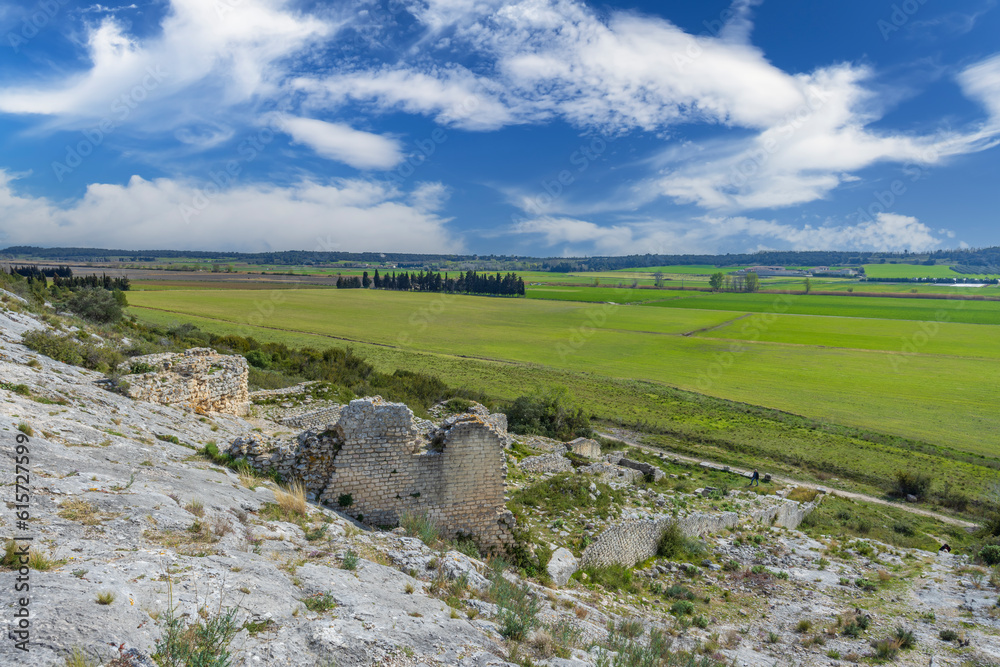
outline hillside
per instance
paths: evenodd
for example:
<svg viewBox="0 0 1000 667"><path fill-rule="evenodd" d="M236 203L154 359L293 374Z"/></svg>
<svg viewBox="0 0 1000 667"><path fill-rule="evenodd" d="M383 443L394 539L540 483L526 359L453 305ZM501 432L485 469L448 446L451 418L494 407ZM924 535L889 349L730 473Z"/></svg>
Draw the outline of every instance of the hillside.
<svg viewBox="0 0 1000 667"><path fill-rule="evenodd" d="M345 406L314 400L307 387L254 396L246 416L146 402L107 390L104 374L57 362L20 344L23 332L55 326L64 334L103 343L72 317L32 311L15 296L4 292L0 312L0 440L6 463L0 475L9 501L1 523L7 536L30 537L30 665L47 666L193 664L164 658L165 637L173 636L174 649L193 636L183 628L213 629L208 645L232 654L232 665L541 665L562 666L699 664L822 665L892 656L899 664L993 664L1000 660L996 575L960 554L937 553L931 534L949 535L944 524L913 524L793 485L766 484L747 490L744 478L659 456L582 443L572 452L551 439L510 434L491 422L501 444L507 509L519 520L507 563L485 560L467 539L439 539L449 528L413 520L398 528L359 523L349 502L322 507L249 467L235 467L221 455L235 442L274 442L290 449L335 438L324 425L308 431L310 415L340 425L344 452L351 442L342 414L366 406L363 400ZM0 576L7 631L17 633L15 586L18 581L16 545L8 549ZM490 421L472 412L449 418L439 411L432 422L412 421L419 443L464 423ZM833 519L862 522L892 544L817 532ZM0 644L0 664L29 664L13 640ZM30 499L20 508L17 464L28 468ZM29 512L25 528L14 511Z"/></svg>

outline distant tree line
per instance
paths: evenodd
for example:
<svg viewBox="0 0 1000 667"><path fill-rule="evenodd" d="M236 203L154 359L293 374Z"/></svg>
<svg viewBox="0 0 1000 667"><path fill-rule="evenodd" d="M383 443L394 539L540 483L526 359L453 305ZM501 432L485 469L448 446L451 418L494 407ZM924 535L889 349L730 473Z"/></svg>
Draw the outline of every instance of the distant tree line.
<svg viewBox="0 0 1000 667"><path fill-rule="evenodd" d="M12 265L9 270L9 275L19 275L30 280L37 280L43 277L49 278L56 277L72 277L73 273L69 266L62 266L41 268L35 265L14 266Z"/></svg>
<svg viewBox="0 0 1000 667"><path fill-rule="evenodd" d="M760 288L760 282L759 277L756 273L752 272L745 274L728 274L721 272L716 272L710 276L709 284L713 291L753 293L758 292Z"/></svg>
<svg viewBox="0 0 1000 667"><path fill-rule="evenodd" d="M53 287L63 288L71 290L85 289L89 288L94 289L103 289L111 291L130 291L130 280L126 277L111 277L104 274L98 276L94 274L84 276L60 277L56 276L53 280Z"/></svg>
<svg viewBox="0 0 1000 667"><path fill-rule="evenodd" d="M417 273L401 272L381 275L376 268L373 277L369 278L368 272L364 272L363 277L343 278L338 279L338 288L343 281L357 281L349 283L347 287L370 287L387 290L456 293L501 296L525 296L525 285L523 279L513 273L501 274L487 274L474 271L459 272L457 277L453 278L447 273L424 271Z"/></svg>

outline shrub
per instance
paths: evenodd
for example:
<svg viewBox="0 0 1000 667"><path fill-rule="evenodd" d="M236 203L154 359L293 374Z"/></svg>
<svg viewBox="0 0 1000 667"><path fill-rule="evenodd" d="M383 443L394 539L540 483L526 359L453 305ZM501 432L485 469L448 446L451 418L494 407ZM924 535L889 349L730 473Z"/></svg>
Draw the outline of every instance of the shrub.
<svg viewBox="0 0 1000 667"><path fill-rule="evenodd" d="M658 542L657 549L657 556L670 558L681 554L684 550L686 539L677 522L671 522L664 530Z"/></svg>
<svg viewBox="0 0 1000 667"><path fill-rule="evenodd" d="M608 566L598 567L592 567L584 570L591 582L597 585L600 585L611 591L623 590L624 591L631 591L634 589L633 578L633 573L631 569L619 564L613 564Z"/></svg>
<svg viewBox="0 0 1000 667"><path fill-rule="evenodd" d="M348 549L343 556L342 569L348 570L352 571L356 569L360 559L357 553L350 549Z"/></svg>
<svg viewBox="0 0 1000 667"><path fill-rule="evenodd" d="M896 639L890 638L886 638L872 643L875 650L875 658L882 661L889 660L894 660L898 655L900 647Z"/></svg>
<svg viewBox="0 0 1000 667"><path fill-rule="evenodd" d="M802 619L797 623L795 631L798 633L805 633L809 632L812 627L812 622L807 619Z"/></svg>
<svg viewBox="0 0 1000 667"><path fill-rule="evenodd" d="M924 498L927 494L930 488L931 482L931 478L926 474L909 471L897 471L896 476L895 492L901 496L912 495L918 498Z"/></svg>
<svg viewBox="0 0 1000 667"><path fill-rule="evenodd" d="M942 641L951 642L957 641L959 637L958 633L956 631L949 629L944 629L939 632L939 637Z"/></svg>
<svg viewBox="0 0 1000 667"><path fill-rule="evenodd" d="M352 494L347 493L345 494L340 494L338 497L338 506L342 508L348 508L352 506L354 502Z"/></svg>
<svg viewBox="0 0 1000 667"><path fill-rule="evenodd" d="M116 294L101 288L89 288L75 291L67 302L66 307L72 312L89 321L105 324L119 321L123 314L122 302L124 294L116 298Z"/></svg>
<svg viewBox="0 0 1000 667"><path fill-rule="evenodd" d="M522 396L514 400L505 410L508 420L508 427L513 433L540 435L563 440L569 440L576 437L589 437L592 433L589 419L583 411L568 404L568 391L563 387L544 394L529 396Z"/></svg>
<svg viewBox="0 0 1000 667"><path fill-rule="evenodd" d="M678 600L671 605L670 612L676 616L691 615L694 610L694 604L687 600Z"/></svg>
<svg viewBox="0 0 1000 667"><path fill-rule="evenodd" d="M987 545L980 550L979 557L984 563L990 566L1000 564L1000 545Z"/></svg>
<svg viewBox="0 0 1000 667"><path fill-rule="evenodd" d="M902 627L898 627L895 632L895 640L898 642L899 648L904 650L912 648L916 644L916 640L912 631Z"/></svg>

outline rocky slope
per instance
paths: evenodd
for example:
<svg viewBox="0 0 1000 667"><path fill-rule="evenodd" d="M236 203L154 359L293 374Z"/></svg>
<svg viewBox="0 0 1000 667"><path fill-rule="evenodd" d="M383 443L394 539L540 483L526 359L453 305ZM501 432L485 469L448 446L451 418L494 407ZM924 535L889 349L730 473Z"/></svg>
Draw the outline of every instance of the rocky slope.
<svg viewBox="0 0 1000 667"><path fill-rule="evenodd" d="M677 649L696 650L706 657L744 665L837 664L874 655L872 642L904 626L913 632L917 645L898 654L900 664L989 664L1000 659L997 593L986 572L968 566L961 558L879 545L814 540L798 532L762 524L739 526L704 538L699 562L655 558L640 565L631 587L600 586L581 572L570 579L583 532L595 536L614 522L643 519L673 507L711 511L713 500L691 493L650 491L629 481L617 484L615 505L603 519L581 507L565 510L539 508L530 521L557 550L559 588L507 578L526 587L538 607L534 632L517 641L505 639L487 564L441 545L433 548L399 530L375 531L329 509L310 504L300 513L275 484L214 464L195 451L210 443L224 444L256 432L268 437L293 437L295 429L269 419L194 412L135 400L104 390L100 374L56 362L20 345L21 333L45 325L27 313L0 309L0 481L7 506L0 516L3 535L30 538L36 568L30 571L30 654L17 650L15 638L0 643L0 665L146 665L162 639L170 609L187 624L233 612L239 629L231 643L235 665L591 665L614 660L609 647L624 655L661 627ZM6 637L18 637L18 570L0 569L0 623ZM18 526L16 492L18 456L30 475L29 520ZM551 471L524 472L511 465L511 493L552 477ZM856 635L844 628L865 615L871 623ZM955 641L941 640L941 630L955 631ZM676 608L678 600L689 600L694 611ZM607 480L594 476L594 491Z"/></svg>

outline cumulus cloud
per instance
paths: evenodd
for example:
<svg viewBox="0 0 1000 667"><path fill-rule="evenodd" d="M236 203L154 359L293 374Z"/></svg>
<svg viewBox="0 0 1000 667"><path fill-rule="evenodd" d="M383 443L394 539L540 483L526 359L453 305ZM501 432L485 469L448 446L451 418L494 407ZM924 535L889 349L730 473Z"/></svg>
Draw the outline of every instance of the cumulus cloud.
<svg viewBox="0 0 1000 667"><path fill-rule="evenodd" d="M607 226L579 219L551 216L544 216L521 221L512 228L514 233L531 237L564 255L595 255L745 252L763 248L786 250L822 250L832 248L865 251L904 251L921 252L941 248L945 238L954 238L954 233L946 229L936 232L914 217L880 212L875 218L853 225L795 225L740 216L706 216L696 220L678 221L644 219L627 221Z"/></svg>
<svg viewBox="0 0 1000 667"><path fill-rule="evenodd" d="M278 119L278 125L290 134L295 142L307 145L320 155L326 158L344 163L359 169L390 169L404 160L400 143L396 139L372 133L360 131L342 123L333 123L307 118L284 116Z"/></svg>
<svg viewBox="0 0 1000 667"><path fill-rule="evenodd" d="M247 100L255 95L273 91L283 70L279 65L284 59L336 31L337 25L292 10L289 0L244 0L232 4L189 0L172 0L158 36L142 41L130 35L124 24L109 16L87 30L86 49L89 67L70 74L59 74L39 81L35 75L29 81L8 84L0 90L0 112L60 117L67 121L100 119L108 115L114 102L138 87L150 88L150 72L159 73L155 92L147 89L147 94L163 103L179 92L198 95L199 101L217 108ZM186 109L191 100L173 100Z"/></svg>
<svg viewBox="0 0 1000 667"><path fill-rule="evenodd" d="M13 175L0 170L0 208L5 212L0 228L0 243L6 245L37 244L42 238L62 245L133 248L228 249L248 252L285 249L314 250L425 252L463 252L462 243L446 230L447 220L429 211L406 203L403 194L384 185L360 180L337 180L328 184L304 181L285 187L248 184L219 192L190 183L167 179L145 180L135 175L126 185L91 184L82 198L65 206L52 200L17 193Z"/></svg>

